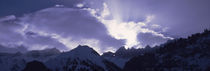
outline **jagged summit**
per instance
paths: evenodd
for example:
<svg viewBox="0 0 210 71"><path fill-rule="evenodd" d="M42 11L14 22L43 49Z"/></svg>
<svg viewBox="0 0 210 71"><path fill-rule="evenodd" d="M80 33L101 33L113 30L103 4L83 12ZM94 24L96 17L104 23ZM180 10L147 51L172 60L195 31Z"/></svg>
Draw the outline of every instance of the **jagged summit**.
<svg viewBox="0 0 210 71"><path fill-rule="evenodd" d="M186 38L179 38L172 40L169 41L165 43L160 46L157 46L153 48L149 48L149 49L153 49L154 51L149 52L142 55L137 56L132 58L126 63L124 67L124 71L146 71L144 70L151 71L163 71L161 70L170 71L210 71L210 61L209 59L210 55L209 50L210 52L210 32L209 30L205 30L203 33L199 33L193 34L193 35ZM145 49L144 51L146 51Z"/></svg>

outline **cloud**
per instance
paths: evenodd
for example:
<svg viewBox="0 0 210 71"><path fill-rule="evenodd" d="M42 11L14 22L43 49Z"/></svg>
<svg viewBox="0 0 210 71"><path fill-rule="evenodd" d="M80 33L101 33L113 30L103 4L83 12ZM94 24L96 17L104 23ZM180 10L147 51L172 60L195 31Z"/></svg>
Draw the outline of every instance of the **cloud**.
<svg viewBox="0 0 210 71"><path fill-rule="evenodd" d="M167 30L161 33L166 33L172 35L170 36L175 36L184 37L188 36L194 33L203 31L203 29L208 28L209 30L210 26L209 21L210 16L209 11L210 13L209 5L210 1L208 0L199 0L201 1L195 0L171 0L170 1L164 0L131 0L133 1L127 0L106 0L105 2L107 3L110 9L111 13L113 13L113 15L116 15L116 18L121 18L121 20L126 21L135 21L135 22L147 20L148 19L144 19L148 16L146 15L154 15L155 17L150 22L150 24L157 24L166 29L167 26Z"/></svg>
<svg viewBox="0 0 210 71"><path fill-rule="evenodd" d="M139 42L142 42L141 45L144 46L148 45L153 46L154 46L165 43L168 39L169 40L171 39L163 38L160 36L153 35L152 33L139 33L137 37ZM148 39L149 39L149 40L148 41Z"/></svg>
<svg viewBox="0 0 210 71"><path fill-rule="evenodd" d="M107 30L105 26L93 16L91 15L89 11L83 9L65 8L58 8L52 7L54 8L49 8L41 10L35 13L27 15L26 16L21 18L21 23L27 25L29 25L27 30L33 31L38 33L40 34L47 35L51 36L67 46L69 46L70 49L74 48L80 44L86 44L90 46L94 46L98 51L102 52L108 48L115 47L119 47L123 45L124 43L124 41L122 40L118 40L112 37L107 34Z"/></svg>
<svg viewBox="0 0 210 71"><path fill-rule="evenodd" d="M15 10L21 8L19 9L24 9L24 11L20 10L15 11L15 15L18 14L25 14L24 16L16 18L15 16L10 16L0 19L0 37L2 43L10 43L34 45L31 49L35 49L37 47L44 46L37 49L41 49L54 46L64 49L67 47L71 49L75 47L80 44L86 44L93 47L97 50L101 52L108 50L115 49L123 45L130 47L143 47L146 45L157 45L162 43L169 39L173 39L172 36L185 37L193 33L202 31L205 28L210 28L209 20L210 16L209 11L209 3L210 1L206 0L196 1L198 0L178 0L174 1L158 0L160 1L154 0L105 0L64 0L60 1L53 1L48 4L48 3L43 2L42 6L38 8L34 7L39 1L33 4L34 6L30 7L16 6L12 5L7 7ZM1 5L0 9L5 9L3 13L0 13L5 15L12 14L9 9L3 8L4 4L0 4ZM45 40L47 42L40 43ZM55 5L58 7L51 7ZM31 8L29 10L24 8ZM30 2L25 4L31 4ZM30 41L34 39L36 41ZM27 13L25 10L28 10ZM6 14L6 10L8 13Z"/></svg>
<svg viewBox="0 0 210 71"><path fill-rule="evenodd" d="M9 16L8 16L0 19L1 20L0 23L0 44L5 45L3 46L10 47L11 49L11 45L13 47L22 45L27 47L27 49L31 50L35 50L39 49L38 50L47 48L51 48L55 47L59 49L66 49L65 45L64 45L60 43L56 40L50 36L46 36L42 35L29 31L26 30L26 26L24 24L20 24L18 18L17 18L13 15Z"/></svg>
<svg viewBox="0 0 210 71"><path fill-rule="evenodd" d="M132 47L141 44L140 46L145 47L141 45L149 44L153 45L154 43L154 42L149 43L141 42L146 39L140 39L146 37L148 41L156 39L161 40L160 43L155 43L155 44L159 44L164 42L169 39L173 39L173 37L185 37L190 35L194 33L203 31L204 28L210 28L209 19L209 13L210 9L208 7L210 1L206 0L199 1L195 0L188 0L182 1L184 0L168 1L162 0L158 1L154 0L131 0L133 1L127 0L107 0L103 2L104 8L101 12L102 12L100 16L95 15L106 27L108 30L109 35L110 35L116 39L121 39L126 40L126 46ZM154 38L149 38L143 35L147 35ZM95 11L90 11L94 13ZM143 36L138 36L138 35L142 35Z"/></svg>
<svg viewBox="0 0 210 71"><path fill-rule="evenodd" d="M127 48L134 47L138 47L142 48L145 46L141 46L145 44L144 42L139 42L139 40L138 36L140 33L143 34L150 33L150 35L156 36L161 38L164 39L174 39L170 37L166 37L166 36L162 34L155 30L161 30L162 32L161 26L160 26L156 24L152 24L150 23L151 21L154 17L154 15L147 15L145 18L145 20L136 22L132 20L125 20L123 19L123 15L120 14L121 13L119 10L119 12L115 10L114 12L110 10L113 8L110 8L106 3L102 4L104 5L103 11L101 11L101 15L100 16L94 15L94 11L93 14L93 15L103 23L106 27L108 31L108 34L114 38L120 40L124 40L126 41L125 45ZM119 13L119 14L115 14L115 12ZM111 17L112 18L107 18L107 17ZM148 39L146 40L150 40L152 39ZM92 11L91 9L90 11Z"/></svg>
<svg viewBox="0 0 210 71"><path fill-rule="evenodd" d="M2 35L0 36L1 42L0 40L1 44L4 44L9 45L10 43L13 45L22 45L29 46L28 49L33 50L38 50L42 49L55 47L59 49L64 50L65 50L67 46L69 50L70 49L74 48L80 44L84 45L88 45L91 46L97 50L97 51L102 52L108 49L121 46L125 43L124 42L123 40L118 40L112 37L107 34L107 28L99 21L93 16L91 15L89 11L80 8L88 8L95 9L95 12L99 13L100 9L102 5L102 1L75 1L70 1L64 0L66 1L61 1L56 3L56 7L53 7L40 10L36 12L34 11L30 13L24 15L24 16L16 18L15 16L11 16L8 18L2 18L0 21L4 20L8 21L7 20L13 17L15 17L15 24L13 21L12 24L18 25L14 27L11 25L7 27L8 26L1 26L1 31L0 33L4 33L6 35ZM78 3L83 5L83 7L77 8ZM4 25L5 23L1 24L0 25ZM24 13L26 12L22 12L20 13ZM7 28L10 27L12 28ZM6 36L9 35L11 36Z"/></svg>
<svg viewBox="0 0 210 71"><path fill-rule="evenodd" d="M48 48L57 48L63 51L65 51L69 49L63 44L51 36L45 35L40 35L40 34L29 31L28 30L25 34L25 38L22 43L23 44L31 48L28 49L31 50L42 50Z"/></svg>
<svg viewBox="0 0 210 71"><path fill-rule="evenodd" d="M23 38L20 34L19 34L14 30L17 30L23 27L19 24L17 24L14 20L17 18L15 16L11 15L12 16L8 16L0 19L1 20L0 23L0 35L1 33L0 38L0 42L5 43L5 44L8 43L12 42L16 42Z"/></svg>

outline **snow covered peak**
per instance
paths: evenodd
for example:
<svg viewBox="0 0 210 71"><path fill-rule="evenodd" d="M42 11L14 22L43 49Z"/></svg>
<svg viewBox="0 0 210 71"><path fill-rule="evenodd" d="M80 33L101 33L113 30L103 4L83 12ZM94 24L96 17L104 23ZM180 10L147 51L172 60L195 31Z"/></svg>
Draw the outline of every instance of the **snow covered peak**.
<svg viewBox="0 0 210 71"><path fill-rule="evenodd" d="M96 60L101 60L100 55L93 49L88 46L84 45L82 45L84 46L80 45L70 51L68 52L63 53L58 57L61 58L70 58L84 60L91 60L96 61L94 60L98 61Z"/></svg>
<svg viewBox="0 0 210 71"><path fill-rule="evenodd" d="M102 57L93 49L88 46L84 45L80 45L78 46L74 49L70 50L72 51L62 53L58 56L53 59L50 60L46 62L47 67L48 67L53 70L56 71L56 70L61 71L65 71L65 69L69 70L70 69L76 69L74 70L72 71L85 71L83 70L79 70L82 69L88 69L88 71L102 71L106 70L106 71L110 69L106 69L108 68L106 67L111 65L109 63L110 62L106 60ZM68 67L64 69L63 67ZM116 65L112 65L111 66L115 66Z"/></svg>

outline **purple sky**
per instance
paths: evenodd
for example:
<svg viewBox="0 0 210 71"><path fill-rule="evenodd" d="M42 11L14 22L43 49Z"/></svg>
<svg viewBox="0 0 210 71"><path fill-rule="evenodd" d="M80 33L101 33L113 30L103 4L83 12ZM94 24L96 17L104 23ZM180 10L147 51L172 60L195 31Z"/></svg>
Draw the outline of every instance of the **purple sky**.
<svg viewBox="0 0 210 71"><path fill-rule="evenodd" d="M147 45L153 46L161 44L165 42L170 39L181 37L186 37L194 33L202 32L205 29L210 29L210 10L209 6L210 2L209 0L64 0L60 1L56 0L30 0L32 1L24 0L0 0L0 44L10 47L12 45L22 45L26 46L30 50L37 50L48 48L53 48L55 47L61 50L69 50L79 45L88 45L92 47L99 52L112 51L116 50L121 46L125 46L128 48L133 47L138 48L142 48Z"/></svg>

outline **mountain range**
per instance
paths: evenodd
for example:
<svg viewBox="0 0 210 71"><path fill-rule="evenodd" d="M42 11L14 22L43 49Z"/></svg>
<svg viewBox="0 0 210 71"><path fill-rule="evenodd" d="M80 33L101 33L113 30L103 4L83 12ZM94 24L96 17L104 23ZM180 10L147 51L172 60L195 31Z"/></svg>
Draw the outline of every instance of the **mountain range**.
<svg viewBox="0 0 210 71"><path fill-rule="evenodd" d="M88 46L84 45L80 45L76 47L76 48L66 52L60 52L58 49L54 48L42 50L25 51L14 51L18 49L16 48L9 48L9 49L1 45L0 48L0 71L210 71L210 31L206 30L202 33L200 33L194 34L186 38L179 38L172 40L170 40L165 43L158 46L153 47L147 46L145 48L141 48L137 49L133 48L126 49L125 47L121 47L115 52L107 52L102 54L104 55L99 55L95 50ZM6 52L7 49L9 52ZM21 47L21 49L25 49L23 48ZM10 49L13 51L9 51Z"/></svg>

